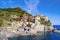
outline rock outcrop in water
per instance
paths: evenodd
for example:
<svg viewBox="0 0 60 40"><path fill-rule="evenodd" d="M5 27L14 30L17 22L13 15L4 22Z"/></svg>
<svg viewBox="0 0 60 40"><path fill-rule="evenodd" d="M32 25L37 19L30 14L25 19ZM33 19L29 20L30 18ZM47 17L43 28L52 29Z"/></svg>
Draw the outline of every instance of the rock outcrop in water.
<svg viewBox="0 0 60 40"><path fill-rule="evenodd" d="M41 32L41 31L51 31L53 29L52 24L48 18L49 18L43 15L35 15L36 16L28 15L29 14L23 13L23 15L22 16L18 16L15 14L12 15L12 13L9 16L8 15L6 16L5 15L4 16L3 15L1 16L2 17L3 21L1 20L2 22L0 23L5 24L3 25L4 27L2 27L0 28L1 31L0 31L1 35L3 35L4 36L5 35L6 38L8 38L8 37L14 37L14 36L24 36L24 35L37 35L37 32ZM7 9L6 10L4 10L6 12ZM15 10L15 13L17 10ZM11 9L9 9L10 11ZM4 19L5 17L6 19ZM10 19L8 20L8 19ZM11 20L9 21L9 20ZM20 10L21 11L21 10ZM9 11L8 11L9 12ZM10 12L11 12L11 11ZM13 11L14 12L14 11ZM7 13L8 14L8 13ZM8 16L8 17L7 16ZM2 23L3 22L3 23ZM3 34L2 34L3 33Z"/></svg>

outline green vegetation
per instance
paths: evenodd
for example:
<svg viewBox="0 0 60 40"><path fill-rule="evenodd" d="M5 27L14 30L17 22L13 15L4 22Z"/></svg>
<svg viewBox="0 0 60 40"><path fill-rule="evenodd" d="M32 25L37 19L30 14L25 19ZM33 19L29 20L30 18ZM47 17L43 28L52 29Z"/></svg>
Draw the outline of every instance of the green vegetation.
<svg viewBox="0 0 60 40"><path fill-rule="evenodd" d="M0 27L3 23L3 21L0 17Z"/></svg>
<svg viewBox="0 0 60 40"><path fill-rule="evenodd" d="M11 21L9 22L14 21L19 21L21 19L19 18L13 18L12 19L11 14L12 16L15 15L19 17L26 13L29 17L30 16L32 15L22 9L18 7L16 8L3 8L5 9L0 8L0 26L4 24L3 22L4 20L7 21Z"/></svg>
<svg viewBox="0 0 60 40"><path fill-rule="evenodd" d="M42 24L49 27L50 25L51 27L51 23L50 20L46 21L45 20L44 18L40 18L40 20L39 20L41 24Z"/></svg>
<svg viewBox="0 0 60 40"><path fill-rule="evenodd" d="M22 9L18 7L16 8L3 8L5 9L0 8L0 26L5 25L12 25L8 22L16 21L20 21L21 20L20 16L24 16L22 15L26 13L28 16L32 16L32 15ZM39 20L41 24L48 26L51 26L51 24L50 20L46 21L45 20L44 18L39 18L42 20ZM10 16L15 16L14 15L19 17L17 18L13 18ZM28 17L28 21L31 21L30 17L29 19Z"/></svg>

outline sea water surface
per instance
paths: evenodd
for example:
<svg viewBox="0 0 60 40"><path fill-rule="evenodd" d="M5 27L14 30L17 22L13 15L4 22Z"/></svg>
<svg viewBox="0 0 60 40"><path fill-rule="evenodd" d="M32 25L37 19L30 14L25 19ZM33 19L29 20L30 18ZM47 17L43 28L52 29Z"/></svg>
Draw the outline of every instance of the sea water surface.
<svg viewBox="0 0 60 40"><path fill-rule="evenodd" d="M52 32L48 32L46 36L45 32L43 35L39 36L22 36L10 38L7 39L12 40L60 40L60 34L58 33ZM54 28L58 28L56 29L60 30L60 25L54 25Z"/></svg>

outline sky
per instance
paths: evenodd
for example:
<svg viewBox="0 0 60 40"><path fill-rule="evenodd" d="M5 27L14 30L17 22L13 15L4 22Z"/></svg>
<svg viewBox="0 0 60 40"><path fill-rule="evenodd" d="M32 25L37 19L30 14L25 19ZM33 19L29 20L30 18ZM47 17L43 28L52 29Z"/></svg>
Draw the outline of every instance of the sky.
<svg viewBox="0 0 60 40"><path fill-rule="evenodd" d="M19 7L23 9L33 15L34 15L38 14L47 16L54 26L55 25L60 25L60 0L0 0L0 8L10 8Z"/></svg>

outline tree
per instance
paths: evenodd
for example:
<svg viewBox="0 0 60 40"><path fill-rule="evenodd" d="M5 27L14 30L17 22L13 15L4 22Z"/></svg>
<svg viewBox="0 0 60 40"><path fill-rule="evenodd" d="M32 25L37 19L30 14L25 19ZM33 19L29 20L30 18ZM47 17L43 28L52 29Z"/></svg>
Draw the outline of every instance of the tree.
<svg viewBox="0 0 60 40"><path fill-rule="evenodd" d="M45 30L45 25L47 28L51 26L51 24L50 20L46 21L45 20L44 18L40 18L39 23L40 21L40 24L44 25L44 32Z"/></svg>
<svg viewBox="0 0 60 40"><path fill-rule="evenodd" d="M51 27L51 23L49 19L48 21L45 21L44 24L45 25L49 27L50 25Z"/></svg>
<svg viewBox="0 0 60 40"><path fill-rule="evenodd" d="M20 21L21 19L20 17L19 19L20 16L24 16L22 15L26 13L29 17L31 14L30 14L24 10L18 7L15 8L3 8L5 9L0 8L0 26L4 25L3 24L3 20L5 20L9 22L16 21ZM14 15L18 16L18 18L15 19L10 17L12 16L10 15ZM9 23L9 25L10 25L10 24Z"/></svg>
<svg viewBox="0 0 60 40"><path fill-rule="evenodd" d="M0 18L0 26L2 26L3 22L2 18L1 20Z"/></svg>
<svg viewBox="0 0 60 40"><path fill-rule="evenodd" d="M44 18L40 18L39 22L41 23L39 24L44 24L45 20Z"/></svg>
<svg viewBox="0 0 60 40"><path fill-rule="evenodd" d="M44 18L40 18L39 22L40 20L40 24L42 24L49 27L50 25L51 27L51 23L50 20L46 21L45 20Z"/></svg>

